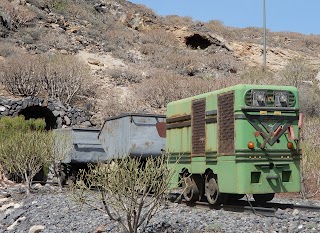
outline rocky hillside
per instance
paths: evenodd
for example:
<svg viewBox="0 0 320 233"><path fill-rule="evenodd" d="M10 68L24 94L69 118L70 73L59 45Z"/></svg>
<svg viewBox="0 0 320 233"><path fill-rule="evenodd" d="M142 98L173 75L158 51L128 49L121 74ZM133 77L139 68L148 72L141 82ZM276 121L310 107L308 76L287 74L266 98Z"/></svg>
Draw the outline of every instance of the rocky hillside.
<svg viewBox="0 0 320 233"><path fill-rule="evenodd" d="M221 22L214 20L206 23L194 21L187 17L170 16L164 17L157 15L151 10L141 5L136 5L124 0L0 0L0 61L7 62L11 57L19 59L22 53L36 56L42 54L60 54L76 56L85 65L90 67L91 73L87 77L81 90L73 100L73 105L89 107L97 124L101 123L103 117L130 111L143 111L161 113L165 111L165 106L168 101L242 82L252 82L252 74L260 68L263 61L262 30L258 28L237 28L225 27ZM307 63L312 76L320 70L320 36L314 35L307 36L302 34L291 32L276 33L268 32L267 63L268 75L263 83L272 83L291 60L297 58ZM0 86L0 95L15 98L4 86Z"/></svg>

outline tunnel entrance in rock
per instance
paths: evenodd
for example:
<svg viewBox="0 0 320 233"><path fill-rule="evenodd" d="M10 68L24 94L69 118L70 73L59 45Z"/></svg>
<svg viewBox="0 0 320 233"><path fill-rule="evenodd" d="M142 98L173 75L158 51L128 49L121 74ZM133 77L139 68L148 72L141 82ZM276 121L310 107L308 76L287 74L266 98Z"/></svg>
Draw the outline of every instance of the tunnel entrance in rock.
<svg viewBox="0 0 320 233"><path fill-rule="evenodd" d="M185 38L185 42L187 46L191 47L192 49L196 49L200 48L201 49L205 49L212 45L212 42L204 37L198 34L194 34L190 36Z"/></svg>
<svg viewBox="0 0 320 233"><path fill-rule="evenodd" d="M19 115L23 115L25 118L27 120L31 118L37 119L40 118L44 118L46 123L46 129L48 130L55 129L57 126L56 122L56 118L53 114L52 111L45 107L39 106L31 106L24 109L19 112Z"/></svg>

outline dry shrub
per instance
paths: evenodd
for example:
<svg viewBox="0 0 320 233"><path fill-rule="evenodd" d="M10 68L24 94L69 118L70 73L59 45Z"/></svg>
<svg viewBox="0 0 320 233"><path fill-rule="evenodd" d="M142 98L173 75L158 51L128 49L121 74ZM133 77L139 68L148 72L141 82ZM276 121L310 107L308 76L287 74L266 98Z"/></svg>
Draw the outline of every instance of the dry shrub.
<svg viewBox="0 0 320 233"><path fill-rule="evenodd" d="M169 15L162 18L164 19L164 23L171 26L173 25L180 26L187 26L192 24L193 22L193 21L192 17L183 17L176 15Z"/></svg>
<svg viewBox="0 0 320 233"><path fill-rule="evenodd" d="M300 85L299 89L300 99L300 108L301 112L305 114L307 116L320 116L320 108L319 110L320 102L320 91L318 86L316 85L310 85L304 84L306 85Z"/></svg>
<svg viewBox="0 0 320 233"><path fill-rule="evenodd" d="M117 222L122 228L122 232L130 233L147 232L146 228L153 217L165 207L161 206L166 203L168 197L170 181L174 174L174 169L168 169L167 164L167 155L142 160L141 158L133 157L126 155L118 155L123 157L123 159L118 159L115 157L103 163L98 163L97 166L89 166L89 171L81 171L71 193L74 198L82 204L86 204L102 211L109 216L111 220ZM102 202L96 205L95 204L97 200ZM92 191L93 187L96 191Z"/></svg>
<svg viewBox="0 0 320 233"><path fill-rule="evenodd" d="M187 78L174 74L168 72L158 71L160 72L155 71L149 76L153 77L146 80L140 85L137 87L136 92L137 97L143 102L149 103L151 107L157 108L161 108L165 107L168 103L172 101L181 99L200 94L211 91L234 85L239 81L233 78L214 78L204 79L192 77Z"/></svg>
<svg viewBox="0 0 320 233"><path fill-rule="evenodd" d="M279 83L283 85L288 85L297 87L299 89L300 97L300 101L301 111L305 114L309 116L320 116L319 106L320 102L320 91L317 85L318 82L315 78L318 71L314 70L306 60L298 57L291 60L279 73L280 78Z"/></svg>
<svg viewBox="0 0 320 233"><path fill-rule="evenodd" d="M1 64L0 65L2 71L0 74L0 81L5 87L8 92L14 95L30 96L31 95L38 95L42 89L41 78L41 73L40 68L37 57L28 55L21 55L18 57L11 57Z"/></svg>
<svg viewBox="0 0 320 233"><path fill-rule="evenodd" d="M146 44L149 43L157 44L165 46L175 46L177 42L176 37L172 34L163 29L156 29L154 30L149 30L144 33L144 37L142 39L142 43Z"/></svg>
<svg viewBox="0 0 320 233"><path fill-rule="evenodd" d="M109 90L105 90L104 93L104 99L103 103L100 103L101 108L101 112L104 117L110 117L118 115L122 113L131 112L135 112L139 111L140 105L139 107L138 100L131 95L125 95L120 91L114 88L115 89Z"/></svg>
<svg viewBox="0 0 320 233"><path fill-rule="evenodd" d="M242 83L252 84L265 85L271 85L275 84L274 73L268 70L263 70L263 68L261 67L249 67L241 73L240 78L241 76Z"/></svg>
<svg viewBox="0 0 320 233"><path fill-rule="evenodd" d="M25 54L18 57L11 57L1 64L2 67L0 75L0 80L5 87L11 94L25 96L44 94L51 98L59 100L65 103L69 103L80 90L85 81L84 78L89 76L89 68L76 59L75 57L66 55L40 55L34 56Z"/></svg>
<svg viewBox="0 0 320 233"><path fill-rule="evenodd" d="M319 171L320 163L320 159L318 155L318 152L320 148L319 132L320 130L320 118L306 118L304 123L303 130L302 154L302 161L301 165L302 181L303 186L302 189L302 193L304 197L310 197L316 194L320 191L320 169Z"/></svg>
<svg viewBox="0 0 320 233"><path fill-rule="evenodd" d="M39 44L40 44L45 48L47 48L46 51L50 48L63 49L70 50L70 44L68 36L66 34L62 34L56 31L52 31L52 30L47 31L44 29L41 30L44 32L42 36L39 39Z"/></svg>
<svg viewBox="0 0 320 233"><path fill-rule="evenodd" d="M109 74L114 82L115 85L127 86L130 83L140 83L143 78L141 73L142 72L134 68L130 67L131 68L115 68L108 71Z"/></svg>
<svg viewBox="0 0 320 233"><path fill-rule="evenodd" d="M313 70L307 60L301 57L296 57L289 61L285 67L281 70L279 76L280 74L281 81L287 85L298 87L305 81L314 81L314 79L316 75L315 71Z"/></svg>
<svg viewBox="0 0 320 233"><path fill-rule="evenodd" d="M146 44L141 45L140 49L139 50L142 54L152 56L156 54L159 50L163 49L163 46L155 44L148 43Z"/></svg>
<svg viewBox="0 0 320 233"><path fill-rule="evenodd" d="M0 8L1 8L14 20L15 24L19 27L31 21L36 18L37 14L30 9L29 8L26 4L25 6L14 4L7 0L1 0L0 3Z"/></svg>
<svg viewBox="0 0 320 233"><path fill-rule="evenodd" d="M235 57L231 54L227 53L214 53L216 54L212 54L204 58L206 66L207 67L213 68L217 70L223 71L227 73L236 73L243 68L241 63L237 61Z"/></svg>
<svg viewBox="0 0 320 233"><path fill-rule="evenodd" d="M68 55L43 55L39 57L40 59L41 73L41 77L43 88L48 94L50 98L58 100L65 103L70 103L73 98L77 93L81 91L82 86L87 81L84 79L88 79L90 72L90 70L88 66L78 60L76 57Z"/></svg>
<svg viewBox="0 0 320 233"><path fill-rule="evenodd" d="M7 57L12 56L18 53L19 52L19 48L15 47L14 44L0 40L0 56L5 57Z"/></svg>

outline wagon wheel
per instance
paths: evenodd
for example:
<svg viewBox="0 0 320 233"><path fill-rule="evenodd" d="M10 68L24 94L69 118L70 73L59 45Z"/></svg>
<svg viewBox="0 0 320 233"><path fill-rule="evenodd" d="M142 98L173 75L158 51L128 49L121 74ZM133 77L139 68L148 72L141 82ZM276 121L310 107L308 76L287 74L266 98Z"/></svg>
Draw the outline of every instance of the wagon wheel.
<svg viewBox="0 0 320 233"><path fill-rule="evenodd" d="M218 188L217 182L216 181L212 174L210 174L206 177L205 186L205 192L207 199L207 201L211 204L218 204L220 195Z"/></svg>
<svg viewBox="0 0 320 233"><path fill-rule="evenodd" d="M184 175L183 180L184 178L183 187L184 188L183 193L184 199L189 202L193 202L198 201L200 196L199 194L199 190L197 186L193 176L188 176Z"/></svg>

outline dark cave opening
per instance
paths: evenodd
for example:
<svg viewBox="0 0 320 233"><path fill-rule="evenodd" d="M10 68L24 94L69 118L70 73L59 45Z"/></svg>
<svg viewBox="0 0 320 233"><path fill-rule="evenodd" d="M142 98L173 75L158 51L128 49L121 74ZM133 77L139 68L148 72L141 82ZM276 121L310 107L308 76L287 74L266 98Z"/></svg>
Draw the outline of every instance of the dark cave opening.
<svg viewBox="0 0 320 233"><path fill-rule="evenodd" d="M49 130L54 129L57 127L56 122L56 118L53 114L52 111L45 107L37 106L31 106L24 109L19 112L19 115L23 115L25 118L27 120L31 118L37 119L40 118L44 118L46 123L46 129Z"/></svg>
<svg viewBox="0 0 320 233"><path fill-rule="evenodd" d="M193 49L198 49L198 48L202 49L206 49L207 48L211 45L212 45L212 41L211 43L209 40L202 36L198 34L192 34L194 35L185 38L185 42L187 46L189 46Z"/></svg>

